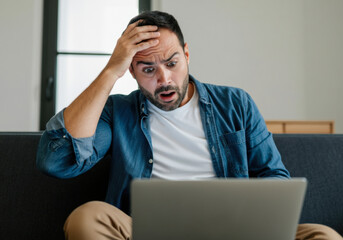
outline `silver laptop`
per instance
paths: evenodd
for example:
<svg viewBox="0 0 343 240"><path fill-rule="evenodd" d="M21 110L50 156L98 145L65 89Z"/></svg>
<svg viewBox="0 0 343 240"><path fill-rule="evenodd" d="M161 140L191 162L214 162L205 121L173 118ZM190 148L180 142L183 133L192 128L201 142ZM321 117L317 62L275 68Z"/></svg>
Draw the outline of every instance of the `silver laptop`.
<svg viewBox="0 0 343 240"><path fill-rule="evenodd" d="M201 181L175 181L153 180L133 180L131 187L132 198L131 206L133 225L133 240L221 240L225 239L244 240L258 239L265 240L294 240L305 194L307 182L303 177L289 180L257 179L221 179Z"/></svg>

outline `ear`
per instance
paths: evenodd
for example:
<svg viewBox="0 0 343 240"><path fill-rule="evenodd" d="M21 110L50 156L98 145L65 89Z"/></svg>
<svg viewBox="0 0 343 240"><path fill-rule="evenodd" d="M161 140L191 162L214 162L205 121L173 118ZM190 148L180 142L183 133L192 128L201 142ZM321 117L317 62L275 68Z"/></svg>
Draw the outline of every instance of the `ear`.
<svg viewBox="0 0 343 240"><path fill-rule="evenodd" d="M186 57L187 62L189 65L189 52L188 45L186 42L184 45L184 53Z"/></svg>
<svg viewBox="0 0 343 240"><path fill-rule="evenodd" d="M129 70L133 78L136 79L135 73L134 72L132 62L129 68Z"/></svg>

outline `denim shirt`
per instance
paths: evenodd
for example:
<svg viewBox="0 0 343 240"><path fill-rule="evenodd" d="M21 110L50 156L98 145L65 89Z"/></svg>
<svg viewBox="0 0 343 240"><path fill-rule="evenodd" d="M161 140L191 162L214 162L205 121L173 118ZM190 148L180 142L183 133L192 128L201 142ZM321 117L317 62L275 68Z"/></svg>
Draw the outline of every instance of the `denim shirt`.
<svg viewBox="0 0 343 240"><path fill-rule="evenodd" d="M149 132L149 113L146 99L138 89L128 95L111 95L108 99L100 118L95 134L88 138L73 138L64 127L63 111L54 116L48 123L39 143L37 158L37 165L40 170L49 175L60 178L70 178L86 172L107 154L111 154L111 161L109 181L106 198L106 202L110 203L129 214L130 198L130 181L135 178L150 178L153 166L153 156L151 138ZM266 127L265 122L252 99L246 92L240 89L201 83L190 75L190 81L194 82L199 94L199 104L202 123L207 140L216 176L220 178L239 178L258 177L289 178L289 174L282 163L280 155L276 147L271 134Z"/></svg>

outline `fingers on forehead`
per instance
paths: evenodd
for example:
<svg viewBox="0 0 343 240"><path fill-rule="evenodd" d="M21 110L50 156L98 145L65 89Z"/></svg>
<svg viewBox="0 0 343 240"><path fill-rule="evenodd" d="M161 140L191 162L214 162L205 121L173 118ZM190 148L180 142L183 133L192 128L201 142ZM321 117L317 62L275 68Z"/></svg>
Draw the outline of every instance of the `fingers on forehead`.
<svg viewBox="0 0 343 240"><path fill-rule="evenodd" d="M157 31L158 29L158 27L154 25L146 25L142 26L137 26L136 28L141 31Z"/></svg>
<svg viewBox="0 0 343 240"><path fill-rule="evenodd" d="M136 27L137 27L140 21L141 20L137 21L128 25L125 30L124 32L129 32L135 28Z"/></svg>
<svg viewBox="0 0 343 240"><path fill-rule="evenodd" d="M157 27L155 25L145 24L141 24L145 21L142 19L139 20L129 25L130 28L141 27L153 26Z"/></svg>
<svg viewBox="0 0 343 240"><path fill-rule="evenodd" d="M139 23L143 20L139 20L131 24L127 27L123 33L129 34L130 37L133 33L134 34L141 32L148 32L157 31L160 29L157 26L153 25L149 25L139 26Z"/></svg>

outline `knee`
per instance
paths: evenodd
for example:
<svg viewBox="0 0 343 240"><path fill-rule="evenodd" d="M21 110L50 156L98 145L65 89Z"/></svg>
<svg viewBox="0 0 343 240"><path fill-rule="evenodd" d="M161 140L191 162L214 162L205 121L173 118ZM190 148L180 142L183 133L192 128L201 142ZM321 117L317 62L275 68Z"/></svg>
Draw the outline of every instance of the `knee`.
<svg viewBox="0 0 343 240"><path fill-rule="evenodd" d="M66 223L70 222L74 222L69 220L75 220L76 219L81 222L87 221L90 217L98 214L100 209L101 209L102 202L98 201L90 201L92 202L88 202L78 207L74 210L72 212L68 217Z"/></svg>
<svg viewBox="0 0 343 240"><path fill-rule="evenodd" d="M336 231L329 227L325 225L319 224L309 224L311 228L312 228L314 233L318 235L323 237L325 239L337 239L342 240L341 236L339 236L339 235Z"/></svg>
<svg viewBox="0 0 343 240"><path fill-rule="evenodd" d="M69 216L66 221L64 226L64 230L66 239L78 240L81 239L108 239L108 237L103 236L117 236L110 239L123 239L123 235L124 236L128 239L131 233L131 218L119 209L105 202L97 201L92 201L82 205L74 210Z"/></svg>
<svg viewBox="0 0 343 240"><path fill-rule="evenodd" d="M94 222L99 218L101 218L101 211L102 207L101 206L106 203L98 201L92 201L84 204L75 209L68 217L65 223L64 228L65 235L67 239L71 236L81 236L88 233L85 232L92 230L91 229L93 225L94 227Z"/></svg>
<svg viewBox="0 0 343 240"><path fill-rule="evenodd" d="M311 238L303 238L306 239L323 239L338 240L342 240L342 238L336 231L329 227L325 225L319 224L301 224L300 226L299 224L299 229L307 236Z"/></svg>

